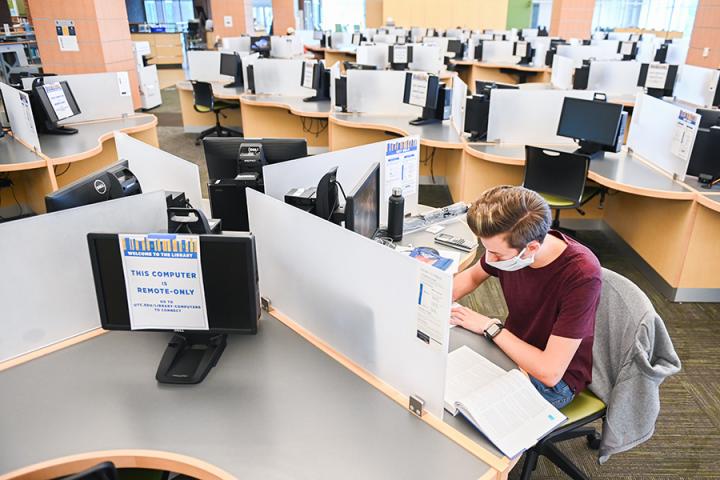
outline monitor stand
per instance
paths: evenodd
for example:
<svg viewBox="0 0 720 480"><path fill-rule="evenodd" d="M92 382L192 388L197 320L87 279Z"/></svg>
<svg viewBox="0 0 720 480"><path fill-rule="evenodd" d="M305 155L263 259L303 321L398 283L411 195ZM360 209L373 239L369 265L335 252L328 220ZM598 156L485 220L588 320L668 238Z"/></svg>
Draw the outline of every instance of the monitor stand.
<svg viewBox="0 0 720 480"><path fill-rule="evenodd" d="M315 102L329 100L329 98L324 98L323 96L315 95L314 96L303 98L303 102Z"/></svg>
<svg viewBox="0 0 720 480"><path fill-rule="evenodd" d="M579 141L579 148L572 153L585 155L589 156L591 160L596 159L603 158L604 152L601 145L593 142Z"/></svg>
<svg viewBox="0 0 720 480"><path fill-rule="evenodd" d="M217 363L226 346L227 340L227 335L196 332L184 332L174 334L167 347L160 362L156 375L156 379L159 383L176 384L196 384L202 382L209 372Z"/></svg>
<svg viewBox="0 0 720 480"><path fill-rule="evenodd" d="M419 126L426 125L434 123L441 123L442 119L434 118L434 116L428 116L424 115L422 116L417 118L409 121L409 124L415 126Z"/></svg>
<svg viewBox="0 0 720 480"><path fill-rule="evenodd" d="M471 132L471 133L467 141L471 143L476 142L480 142L486 139L486 132L481 133L479 132Z"/></svg>
<svg viewBox="0 0 720 480"><path fill-rule="evenodd" d="M237 80L233 81L233 82L223 85L224 88L239 88L243 87L243 84Z"/></svg>
<svg viewBox="0 0 720 480"><path fill-rule="evenodd" d="M79 131L75 128L63 126L55 126L51 127L48 127L43 133L57 135L66 135L75 134Z"/></svg>

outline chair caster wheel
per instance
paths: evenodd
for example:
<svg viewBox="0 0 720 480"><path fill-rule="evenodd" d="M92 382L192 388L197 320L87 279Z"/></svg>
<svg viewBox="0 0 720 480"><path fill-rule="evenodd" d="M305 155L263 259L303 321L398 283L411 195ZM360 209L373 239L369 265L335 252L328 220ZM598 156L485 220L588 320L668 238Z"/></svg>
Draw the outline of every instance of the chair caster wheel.
<svg viewBox="0 0 720 480"><path fill-rule="evenodd" d="M590 434L586 436L587 442L590 449L597 450L600 448L601 436L599 432L595 432L592 434Z"/></svg>

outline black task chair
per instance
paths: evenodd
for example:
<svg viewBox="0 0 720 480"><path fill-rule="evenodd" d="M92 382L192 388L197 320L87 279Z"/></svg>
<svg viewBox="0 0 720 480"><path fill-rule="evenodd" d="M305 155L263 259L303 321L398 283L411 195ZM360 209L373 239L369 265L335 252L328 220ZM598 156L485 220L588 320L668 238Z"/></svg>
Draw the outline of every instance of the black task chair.
<svg viewBox="0 0 720 480"><path fill-rule="evenodd" d="M118 472L115 466L112 462L106 461L76 474L64 478L63 480L119 480Z"/></svg>
<svg viewBox="0 0 720 480"><path fill-rule="evenodd" d="M225 102L221 100L216 101L213 94L212 86L209 82L191 81L193 87L194 105L195 112L204 113L214 112L216 118L216 125L201 132L195 141L196 145L200 145L202 139L212 134L219 136L244 136L242 131L222 126L220 122L220 116L227 117L222 111L228 109L238 109L240 104Z"/></svg>
<svg viewBox="0 0 720 480"><path fill-rule="evenodd" d="M590 157L586 155L532 146L526 146L526 161L523 186L539 193L556 213L551 227L574 235L574 231L560 227L560 211L564 209L575 209L582 215L586 214L581 207L598 195L601 195L600 208L603 207L606 190L602 187L586 186L587 175L589 167Z"/></svg>
<svg viewBox="0 0 720 480"><path fill-rule="evenodd" d="M195 208L171 207L167 209L168 221L168 232L173 233L208 234L214 233L205 214Z"/></svg>

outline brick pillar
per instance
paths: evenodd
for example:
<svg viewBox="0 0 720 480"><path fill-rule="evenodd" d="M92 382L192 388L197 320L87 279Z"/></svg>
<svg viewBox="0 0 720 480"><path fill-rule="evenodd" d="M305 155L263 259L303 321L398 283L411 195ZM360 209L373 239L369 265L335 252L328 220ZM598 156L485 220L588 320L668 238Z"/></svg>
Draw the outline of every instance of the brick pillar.
<svg viewBox="0 0 720 480"><path fill-rule="evenodd" d="M210 15L213 21L213 36L228 37L235 37L253 33L252 0L210 0ZM225 17L231 17L232 21L232 26L225 26Z"/></svg>
<svg viewBox="0 0 720 480"><path fill-rule="evenodd" d="M273 20L273 30L275 35L285 35L289 27L296 28L295 11L297 0L272 0Z"/></svg>
<svg viewBox="0 0 720 480"><path fill-rule="evenodd" d="M580 38L585 39L590 37L592 28L592 23L595 6L595 0L553 0L551 23L549 32L551 36L559 36L563 38Z"/></svg>
<svg viewBox="0 0 720 480"><path fill-rule="evenodd" d="M720 0L699 0L695 21L691 38L687 61L688 64L715 69L720 68ZM704 49L708 49L707 56L704 56Z"/></svg>
<svg viewBox="0 0 720 480"><path fill-rule="evenodd" d="M28 0L28 6L31 11L40 56L44 71L57 74L76 74L127 71L130 77L134 107L141 108L137 74L134 61L126 8L124 0ZM55 20L73 20L75 25L79 51L61 51L59 45L55 24Z"/></svg>

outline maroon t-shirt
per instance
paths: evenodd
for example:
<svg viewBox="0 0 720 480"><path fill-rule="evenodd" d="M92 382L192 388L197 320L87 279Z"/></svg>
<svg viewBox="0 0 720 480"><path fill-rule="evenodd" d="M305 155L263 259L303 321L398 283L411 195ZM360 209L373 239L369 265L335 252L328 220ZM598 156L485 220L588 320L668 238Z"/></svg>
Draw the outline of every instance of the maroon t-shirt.
<svg viewBox="0 0 720 480"><path fill-rule="evenodd" d="M509 311L509 315L505 323L505 328L524 341L544 351L550 335L583 340L562 378L576 394L581 391L592 381L592 349L596 313L601 291L601 267L597 258L588 248L557 231L551 230L549 234L562 239L568 246L556 260L541 268L528 267L512 272L503 271L487 265L484 254L480 265L489 274L499 278Z"/></svg>

